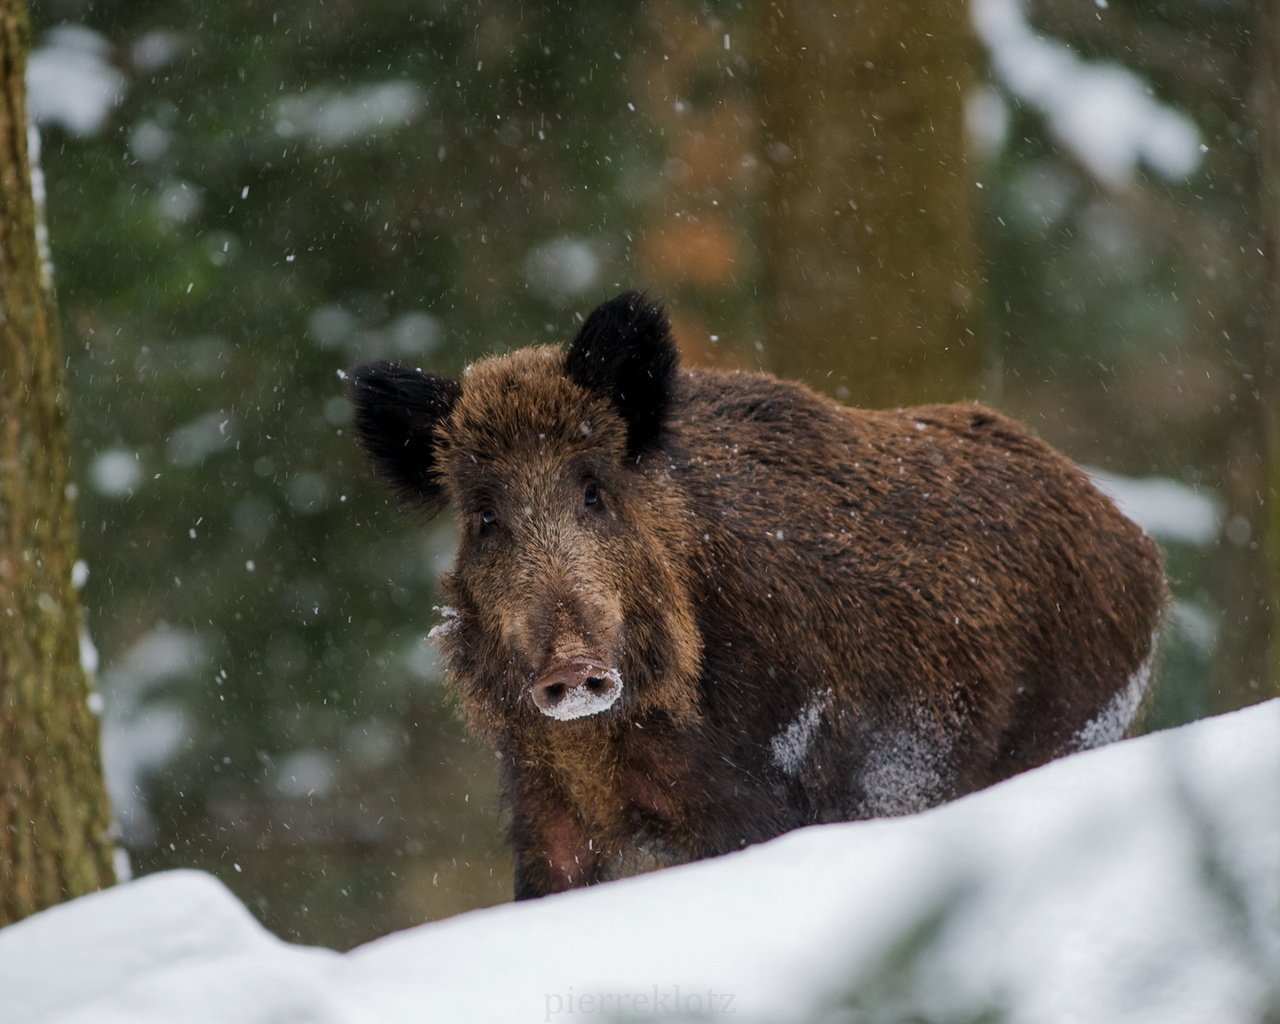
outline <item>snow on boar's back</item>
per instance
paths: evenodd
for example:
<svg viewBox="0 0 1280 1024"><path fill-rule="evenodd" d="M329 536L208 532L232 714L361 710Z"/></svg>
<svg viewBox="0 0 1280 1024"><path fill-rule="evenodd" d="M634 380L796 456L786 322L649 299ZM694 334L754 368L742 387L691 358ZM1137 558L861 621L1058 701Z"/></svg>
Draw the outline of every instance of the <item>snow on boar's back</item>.
<svg viewBox="0 0 1280 1024"><path fill-rule="evenodd" d="M1012 420L973 404L872 412L845 408L799 385L762 375L681 369L663 311L630 292L595 309L568 348L532 347L473 364L459 381L382 362L360 366L350 380L359 439L376 468L407 502L433 512L448 503L462 526L456 565L443 579L447 620L434 631L468 720L500 751L511 813L518 899L734 850L810 823L909 813L985 786L1068 752L1120 738L1134 726L1143 703L1166 588L1158 549L1071 463Z"/></svg>

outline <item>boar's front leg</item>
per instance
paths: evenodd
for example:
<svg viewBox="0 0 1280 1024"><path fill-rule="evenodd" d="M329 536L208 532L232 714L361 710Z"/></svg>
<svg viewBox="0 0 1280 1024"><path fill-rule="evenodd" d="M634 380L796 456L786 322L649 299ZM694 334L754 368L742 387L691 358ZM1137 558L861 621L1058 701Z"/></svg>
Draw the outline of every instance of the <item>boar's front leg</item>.
<svg viewBox="0 0 1280 1024"><path fill-rule="evenodd" d="M526 776L512 779L508 787L512 813L510 840L515 862L514 899L525 900L584 886L599 880L598 858L580 822L556 787L549 780Z"/></svg>

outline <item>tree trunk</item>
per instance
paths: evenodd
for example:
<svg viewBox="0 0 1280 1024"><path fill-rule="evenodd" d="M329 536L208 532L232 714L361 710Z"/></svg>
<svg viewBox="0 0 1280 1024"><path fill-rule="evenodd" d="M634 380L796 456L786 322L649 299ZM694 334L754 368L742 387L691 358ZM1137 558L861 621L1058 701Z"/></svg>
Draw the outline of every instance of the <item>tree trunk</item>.
<svg viewBox="0 0 1280 1024"><path fill-rule="evenodd" d="M1229 711L1275 695L1280 682L1276 598L1280 577L1280 537L1276 530L1276 488L1280 480L1280 451L1277 447L1275 357L1280 307L1280 200L1280 138L1274 121L1280 108L1280 81L1275 61L1280 51L1280 24L1273 9L1278 0L1262 0L1255 6L1250 58L1251 85L1233 94L1225 112L1236 123L1250 126L1242 146L1241 188L1246 210L1239 270L1246 299L1225 320L1222 372L1230 376L1230 403L1222 412L1227 425L1220 460L1220 483L1225 501L1224 527L1217 567L1217 586L1223 615L1214 662L1209 707L1216 712Z"/></svg>
<svg viewBox="0 0 1280 1024"><path fill-rule="evenodd" d="M100 769L97 721L89 706L90 682L79 656L81 613L72 578L76 555L76 532L69 490L65 392L50 282L40 256L29 159L24 79L29 26L24 0L0 0L0 288L4 297L0 313L0 926L50 905L113 882L108 808Z"/></svg>
<svg viewBox="0 0 1280 1024"><path fill-rule="evenodd" d="M859 404L889 406L977 396L983 382L983 350L974 332L979 271L974 225L974 183L965 164L963 104L972 76L966 1L934 0L921 4L860 0L850 3L774 0L764 8L761 80L766 160L772 171L772 195L765 204L766 320L775 369Z"/></svg>
<svg viewBox="0 0 1280 1024"><path fill-rule="evenodd" d="M1280 89L1280 0L1263 0L1259 5L1253 63L1255 76L1253 122L1257 131L1258 195L1266 268L1263 307L1257 319L1256 344L1258 356L1253 368L1257 376L1254 405L1261 444L1256 519L1261 538L1260 574L1265 581L1257 613L1266 623L1257 635L1263 644L1262 693L1256 695L1264 698L1280 694L1280 321L1280 199Z"/></svg>

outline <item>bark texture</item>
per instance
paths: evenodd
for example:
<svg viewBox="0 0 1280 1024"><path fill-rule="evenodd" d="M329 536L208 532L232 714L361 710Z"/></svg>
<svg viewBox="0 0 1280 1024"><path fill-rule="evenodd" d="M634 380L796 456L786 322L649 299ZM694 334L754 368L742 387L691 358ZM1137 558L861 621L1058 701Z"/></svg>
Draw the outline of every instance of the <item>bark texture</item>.
<svg viewBox="0 0 1280 1024"><path fill-rule="evenodd" d="M984 376L982 350L974 331L979 270L974 224L974 188L964 151L963 102L972 76L967 4L958 0L930 0L922 4L774 0L763 8L761 94L772 195L764 205L768 335L776 372L803 379L856 404L890 406L977 396Z"/></svg>
<svg viewBox="0 0 1280 1024"><path fill-rule="evenodd" d="M40 256L28 145L24 78L30 26L23 0L0 0L0 339L0 927L50 905L110 884L113 878L108 807L100 769L98 723L88 704L91 683L79 657L81 612L72 577L77 541L69 483L66 405L60 349L50 287Z"/></svg>
<svg viewBox="0 0 1280 1024"><path fill-rule="evenodd" d="M1217 585L1223 611L1213 671L1210 709L1223 713L1276 695L1280 680L1280 631L1277 627L1276 597L1280 579L1280 506L1276 495L1280 479L1280 437L1277 433L1276 349L1280 336L1280 134L1275 122L1280 105L1280 78L1274 61L1280 52L1280 30L1276 0L1262 0L1256 5L1248 58L1251 77L1224 108L1228 117L1249 128L1241 141L1240 190L1250 218L1239 264L1245 298L1225 326L1226 356L1223 369L1230 379L1230 402L1222 412L1226 427L1220 458L1220 485L1225 502Z"/></svg>
<svg viewBox="0 0 1280 1024"><path fill-rule="evenodd" d="M1263 462L1258 500L1264 547L1263 571L1267 577L1261 613L1265 616L1267 633L1262 637L1269 645L1267 670L1263 677L1263 697L1280 694L1280 500L1280 321L1276 320L1280 307L1280 123L1280 64L1280 2L1265 0L1259 12L1259 50L1254 62L1256 75L1254 120L1259 132L1259 192L1267 270L1266 311L1259 324L1257 372L1260 380L1257 403Z"/></svg>

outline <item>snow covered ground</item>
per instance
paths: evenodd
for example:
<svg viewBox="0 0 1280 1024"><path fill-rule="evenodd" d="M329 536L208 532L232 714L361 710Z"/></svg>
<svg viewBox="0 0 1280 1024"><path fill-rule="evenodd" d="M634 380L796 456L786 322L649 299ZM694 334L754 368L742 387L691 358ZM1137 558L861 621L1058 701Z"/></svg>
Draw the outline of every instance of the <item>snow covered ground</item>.
<svg viewBox="0 0 1280 1024"><path fill-rule="evenodd" d="M1241 712L1072 757L937 810L907 818L811 828L724 858L544 900L480 911L389 936L346 954L288 945L267 934L215 879L190 871L151 876L46 912L0 932L0 1020L7 1024L283 1024L471 1024L657 1017L664 1020L815 1021L977 1020L1036 1022L1222 1024L1280 1020L1280 699Z"/></svg>

